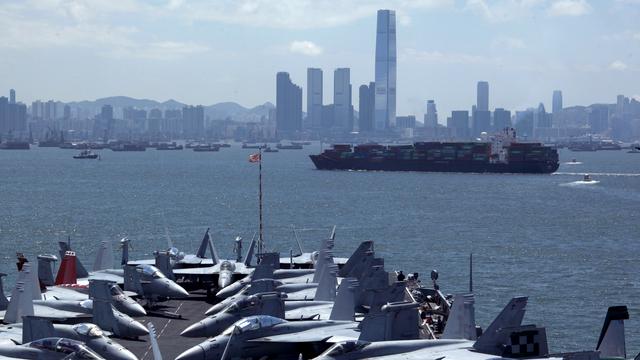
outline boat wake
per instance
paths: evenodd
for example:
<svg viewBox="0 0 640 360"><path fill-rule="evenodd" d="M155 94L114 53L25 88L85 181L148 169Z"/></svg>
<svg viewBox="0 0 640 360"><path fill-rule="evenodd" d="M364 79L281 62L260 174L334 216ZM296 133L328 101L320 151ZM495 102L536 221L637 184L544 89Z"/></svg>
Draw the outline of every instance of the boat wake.
<svg viewBox="0 0 640 360"><path fill-rule="evenodd" d="M595 176L604 176L623 177L640 177L640 173L589 173L590 175ZM564 172L558 172L551 174L554 175L562 175L579 176L583 176L584 174L585 173Z"/></svg>
<svg viewBox="0 0 640 360"><path fill-rule="evenodd" d="M577 162L579 161L573 162L569 161L571 162L565 162L561 164L566 165L580 165L584 163L582 162Z"/></svg>
<svg viewBox="0 0 640 360"><path fill-rule="evenodd" d="M576 181L567 183L560 184L560 186L576 186L595 185L601 182L600 181L594 180L589 181L579 180L580 181Z"/></svg>

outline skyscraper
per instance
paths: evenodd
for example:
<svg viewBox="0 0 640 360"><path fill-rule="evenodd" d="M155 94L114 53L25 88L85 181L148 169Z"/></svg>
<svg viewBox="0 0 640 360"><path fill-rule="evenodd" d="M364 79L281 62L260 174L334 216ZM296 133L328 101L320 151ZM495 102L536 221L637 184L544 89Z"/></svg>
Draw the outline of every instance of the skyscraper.
<svg viewBox="0 0 640 360"><path fill-rule="evenodd" d="M311 128L316 130L321 127L323 100L323 74L321 69L317 68L307 68L307 115Z"/></svg>
<svg viewBox="0 0 640 360"><path fill-rule="evenodd" d="M553 90L552 105L552 112L554 115L562 111L563 105L562 91L560 90L555 90L554 92Z"/></svg>
<svg viewBox="0 0 640 360"><path fill-rule="evenodd" d="M375 84L376 83L372 82L368 85L361 85L359 88L359 115L358 130L361 132L371 132L374 128L374 115L375 93Z"/></svg>
<svg viewBox="0 0 640 360"><path fill-rule="evenodd" d="M14 89L10 89L10 93L9 102L11 104L15 104L16 102L16 93Z"/></svg>
<svg viewBox="0 0 640 360"><path fill-rule="evenodd" d="M375 100L374 129L379 131L395 126L396 106L396 36L395 11L387 10L378 10L377 15L376 50L375 63Z"/></svg>
<svg viewBox="0 0 640 360"><path fill-rule="evenodd" d="M334 126L344 132L350 132L353 130L352 99L352 90L350 80L350 68L339 68L334 71L334 96L333 100L334 108Z"/></svg>
<svg viewBox="0 0 640 360"><path fill-rule="evenodd" d="M301 130L302 124L302 89L291 81L289 73L285 72L278 72L276 78L276 129L278 137L286 136Z"/></svg>
<svg viewBox="0 0 640 360"><path fill-rule="evenodd" d="M204 131L204 108L201 104L197 106L187 106L183 107L182 111L183 131L184 136L188 138L197 138L203 135ZM146 118L146 111L145 116Z"/></svg>
<svg viewBox="0 0 640 360"><path fill-rule="evenodd" d="M456 138L461 139L465 139L469 137L469 111L452 111L451 121L452 122L446 125L452 130L452 135Z"/></svg>
<svg viewBox="0 0 640 360"><path fill-rule="evenodd" d="M511 112L502 108L496 108L494 112L494 116L493 126L494 132L501 132L504 128L512 126L511 121Z"/></svg>
<svg viewBox="0 0 640 360"><path fill-rule="evenodd" d="M436 128L438 122L436 106L434 100L428 100L427 103L427 107L426 112L424 116L424 126L427 127L432 128Z"/></svg>
<svg viewBox="0 0 640 360"><path fill-rule="evenodd" d="M488 82L484 81L479 81L477 84L477 110L482 111L489 111L489 86Z"/></svg>

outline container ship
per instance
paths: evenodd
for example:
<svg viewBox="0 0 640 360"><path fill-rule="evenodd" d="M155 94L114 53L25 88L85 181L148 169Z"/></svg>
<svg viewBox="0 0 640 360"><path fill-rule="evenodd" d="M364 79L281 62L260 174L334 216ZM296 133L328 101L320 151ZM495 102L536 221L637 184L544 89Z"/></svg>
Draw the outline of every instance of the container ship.
<svg viewBox="0 0 640 360"><path fill-rule="evenodd" d="M485 142L417 142L413 144L389 146L376 144L348 145L336 145L317 155L309 155L318 170L362 170L397 171L496 173L520 173L549 174L558 170L559 162L557 150L539 143L516 141L516 134L514 128L509 128Z"/></svg>

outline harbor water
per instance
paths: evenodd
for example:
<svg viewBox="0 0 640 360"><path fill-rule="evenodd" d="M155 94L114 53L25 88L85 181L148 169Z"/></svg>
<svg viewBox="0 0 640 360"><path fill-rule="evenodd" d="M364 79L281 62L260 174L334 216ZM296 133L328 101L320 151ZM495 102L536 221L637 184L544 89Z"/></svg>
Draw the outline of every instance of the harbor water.
<svg viewBox="0 0 640 360"><path fill-rule="evenodd" d="M326 171L315 170L307 155L321 151L318 143L302 149L263 154L265 240L268 248L278 250L284 256L297 249L292 228L296 228L305 251L313 251L335 224L337 228L335 255L346 256L363 240L374 240L376 252L385 259L386 269L419 273L423 284L430 285L429 272L436 268L440 274L439 284L445 293L468 292L468 256L473 252L477 322L485 328L512 296L529 295L529 303L525 322L546 326L551 352L594 349L608 305L628 305L631 318L626 325L629 357L640 352L640 154L612 151L574 153L562 150L560 171L552 175L536 175ZM4 285L6 293L15 280L15 254L22 251L31 259L42 253L57 253L57 242L71 237L72 245L89 269L100 241L116 242L125 235L133 241L132 257L150 257L153 250L174 246L192 254L208 226L221 256L232 258L233 239L240 234L245 240L245 249L258 227L258 165L247 161L248 155L256 150L242 149L236 144L216 152L171 151L119 152L101 150L101 160L73 160L76 151L34 147L29 151L0 151L0 272L9 274ZM586 172L597 182L586 183L581 180Z"/></svg>

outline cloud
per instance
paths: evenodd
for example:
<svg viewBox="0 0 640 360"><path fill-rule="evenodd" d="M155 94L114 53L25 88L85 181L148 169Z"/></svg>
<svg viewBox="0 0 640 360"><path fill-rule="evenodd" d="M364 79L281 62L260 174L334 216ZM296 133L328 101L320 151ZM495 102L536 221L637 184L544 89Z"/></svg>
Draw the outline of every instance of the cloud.
<svg viewBox="0 0 640 360"><path fill-rule="evenodd" d="M623 71L628 69L628 65L623 62L619 60L615 60L617 61L613 61L609 66L610 71L611 70L618 71Z"/></svg>
<svg viewBox="0 0 640 360"><path fill-rule="evenodd" d="M482 16L489 22L504 22L528 16L530 16L535 9L544 4L546 0L498 0L494 1L480 0L467 0L464 7L465 10L476 12Z"/></svg>
<svg viewBox="0 0 640 360"><path fill-rule="evenodd" d="M304 55L309 56L317 56L323 54L323 48L314 43L310 41L294 41L290 43L289 48L290 52Z"/></svg>
<svg viewBox="0 0 640 360"><path fill-rule="evenodd" d="M406 48L401 51L400 56L401 60L411 60L436 64L500 64L500 59L484 57L485 56L462 53L451 53L436 51L427 51L410 48Z"/></svg>
<svg viewBox="0 0 640 360"><path fill-rule="evenodd" d="M553 2L547 11L547 14L551 16L580 16L588 14L592 9L588 2L585 0L558 0Z"/></svg>
<svg viewBox="0 0 640 360"><path fill-rule="evenodd" d="M513 37L500 37L493 40L491 45L494 48L523 49L526 49L526 44L522 39Z"/></svg>
<svg viewBox="0 0 640 360"><path fill-rule="evenodd" d="M214 2L206 1L195 1L182 3L176 14L189 21L228 23L259 27L294 29L307 29L331 27L345 25L364 18L375 16L378 9L396 9L398 23L402 25L410 23L409 15L417 9L425 9L429 10L455 6L454 0L345 0L339 1L315 0L218 0Z"/></svg>

